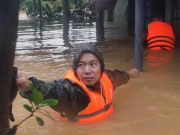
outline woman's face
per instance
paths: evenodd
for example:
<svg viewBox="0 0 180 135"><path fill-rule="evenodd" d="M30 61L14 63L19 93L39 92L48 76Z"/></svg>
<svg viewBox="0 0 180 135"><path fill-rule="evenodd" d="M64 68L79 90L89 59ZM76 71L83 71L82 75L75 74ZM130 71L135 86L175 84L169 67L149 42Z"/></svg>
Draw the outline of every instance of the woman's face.
<svg viewBox="0 0 180 135"><path fill-rule="evenodd" d="M100 62L96 56L94 54L90 53L83 53L80 58L77 65L77 75L79 79L84 85L88 86L92 86L97 83L100 79L101 75L101 66Z"/></svg>

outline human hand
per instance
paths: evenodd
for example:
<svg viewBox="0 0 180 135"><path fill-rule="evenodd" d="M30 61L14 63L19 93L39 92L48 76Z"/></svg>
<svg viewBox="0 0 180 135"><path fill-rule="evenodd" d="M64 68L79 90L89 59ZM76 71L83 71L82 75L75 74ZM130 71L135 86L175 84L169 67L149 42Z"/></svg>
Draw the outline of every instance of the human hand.
<svg viewBox="0 0 180 135"><path fill-rule="evenodd" d="M24 92L29 91L29 86L28 85L33 82L31 81L27 78L20 72L18 70L17 75L16 82L18 89L20 92Z"/></svg>
<svg viewBox="0 0 180 135"><path fill-rule="evenodd" d="M127 72L129 74L130 78L135 78L133 79L140 77L140 71L138 69L134 68L130 70Z"/></svg>

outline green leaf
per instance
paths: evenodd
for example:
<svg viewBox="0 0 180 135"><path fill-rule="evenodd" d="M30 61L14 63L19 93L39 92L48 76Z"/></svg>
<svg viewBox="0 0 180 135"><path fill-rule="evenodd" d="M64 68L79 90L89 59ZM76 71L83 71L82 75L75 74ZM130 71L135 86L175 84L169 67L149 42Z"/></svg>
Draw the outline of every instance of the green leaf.
<svg viewBox="0 0 180 135"><path fill-rule="evenodd" d="M36 120L37 122L40 126L44 126L44 120L43 122L42 118L36 116Z"/></svg>
<svg viewBox="0 0 180 135"><path fill-rule="evenodd" d="M40 105L39 106L39 107L50 106L54 106L58 104L58 100L52 99L49 99L42 101Z"/></svg>
<svg viewBox="0 0 180 135"><path fill-rule="evenodd" d="M32 113L33 112L32 107L28 106L30 105L24 104L23 107L28 111Z"/></svg>
<svg viewBox="0 0 180 135"><path fill-rule="evenodd" d="M28 93L24 92L20 92L19 94L24 98L27 99L32 105L32 99L30 95Z"/></svg>
<svg viewBox="0 0 180 135"><path fill-rule="evenodd" d="M32 94L32 98L35 105L38 106L43 100L43 94L36 89L31 83L29 86L29 87Z"/></svg>

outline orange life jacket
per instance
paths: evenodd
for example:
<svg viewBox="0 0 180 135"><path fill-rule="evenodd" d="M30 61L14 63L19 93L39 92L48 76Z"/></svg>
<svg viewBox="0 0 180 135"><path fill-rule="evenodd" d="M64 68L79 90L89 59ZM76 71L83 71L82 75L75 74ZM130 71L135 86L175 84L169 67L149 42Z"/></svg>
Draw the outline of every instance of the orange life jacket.
<svg viewBox="0 0 180 135"><path fill-rule="evenodd" d="M79 113L74 120L81 123L86 122L92 122L100 120L106 117L113 112L112 100L113 94L113 86L110 80L106 74L104 72L100 80L101 81L102 95L100 93L96 92L93 91L89 89L81 82L79 80L75 75L73 70L71 68L66 74L64 78L66 78L74 82L80 86L81 86L83 90L87 93L90 99L90 102L86 108L80 112ZM65 114L63 117L61 113L60 116L60 118L63 119L65 118Z"/></svg>
<svg viewBox="0 0 180 135"><path fill-rule="evenodd" d="M148 37L147 35L148 48L154 50L158 50L163 49L170 50L174 48L175 43L175 39L171 25L167 23L158 21L153 21L155 22L151 22L148 27Z"/></svg>

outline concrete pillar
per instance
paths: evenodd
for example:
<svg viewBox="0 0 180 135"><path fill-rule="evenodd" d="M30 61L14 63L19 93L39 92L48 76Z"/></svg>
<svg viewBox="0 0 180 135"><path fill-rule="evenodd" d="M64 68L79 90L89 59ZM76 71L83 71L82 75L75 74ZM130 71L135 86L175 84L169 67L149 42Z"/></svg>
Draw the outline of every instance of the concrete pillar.
<svg viewBox="0 0 180 135"><path fill-rule="evenodd" d="M143 30L144 24L144 0L135 0L135 66L138 70L142 71L143 69L143 34L144 28Z"/></svg>

